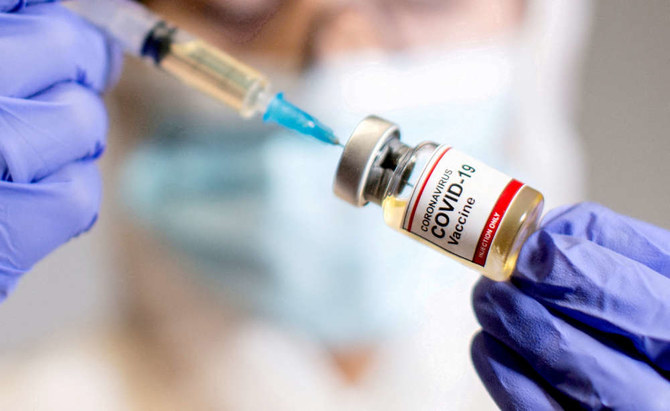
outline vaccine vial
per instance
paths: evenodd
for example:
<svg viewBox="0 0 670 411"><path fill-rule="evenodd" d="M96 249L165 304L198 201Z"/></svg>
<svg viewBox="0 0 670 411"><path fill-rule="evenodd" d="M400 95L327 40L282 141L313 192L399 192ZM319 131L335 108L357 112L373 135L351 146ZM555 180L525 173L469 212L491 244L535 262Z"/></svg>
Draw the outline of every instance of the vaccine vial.
<svg viewBox="0 0 670 411"><path fill-rule="evenodd" d="M384 219L387 225L457 260L494 280L504 281L512 274L521 248L527 237L537 229L544 202L542 194L534 189L449 146L426 141L412 148L400 142L400 132L396 125L378 117L370 116L358 125L345 147L336 173L334 191L337 196L355 206L361 207L371 202L382 206Z"/></svg>

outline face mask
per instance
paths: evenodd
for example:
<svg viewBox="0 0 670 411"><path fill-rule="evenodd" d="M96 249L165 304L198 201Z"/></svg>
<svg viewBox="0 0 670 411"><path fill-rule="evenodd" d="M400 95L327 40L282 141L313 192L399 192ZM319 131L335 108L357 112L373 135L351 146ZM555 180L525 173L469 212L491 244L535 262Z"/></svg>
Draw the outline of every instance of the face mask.
<svg viewBox="0 0 670 411"><path fill-rule="evenodd" d="M428 272L441 272L445 283L474 275L435 252L390 231L373 208L357 210L335 198L332 192L332 180L341 150L280 131L265 137L257 130L204 128L202 119L184 121L180 128L188 132L165 139L165 134L175 134L175 126L138 150L129 162L125 180L125 196L137 216L192 258L198 269L193 275L220 291L226 300L300 328L333 346L359 344L377 340L416 316L422 300L417 278ZM333 127L344 138L364 116L374 113L400 124L407 145L427 140L449 143L504 170L502 143L506 131L512 71L511 50L500 45L475 49L440 53L428 50L385 57L370 55L349 56L324 67L316 67L304 76L304 88L289 93L298 103Z"/></svg>

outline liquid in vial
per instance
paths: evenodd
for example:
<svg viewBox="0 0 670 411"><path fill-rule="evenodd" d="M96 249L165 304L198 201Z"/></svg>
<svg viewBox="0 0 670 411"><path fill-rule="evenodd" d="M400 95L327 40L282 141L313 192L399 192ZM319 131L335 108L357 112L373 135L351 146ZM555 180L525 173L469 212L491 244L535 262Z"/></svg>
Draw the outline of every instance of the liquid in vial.
<svg viewBox="0 0 670 411"><path fill-rule="evenodd" d="M521 247L529 235L537 229L543 205L543 196L536 190L450 147L427 142L411 148L401 143L398 126L376 117L369 117L360 124L347 144L339 165L335 185L336 195L357 206L362 206L371 201L382 206L384 219L387 225L479 271L489 278L501 281L507 279L513 272Z"/></svg>

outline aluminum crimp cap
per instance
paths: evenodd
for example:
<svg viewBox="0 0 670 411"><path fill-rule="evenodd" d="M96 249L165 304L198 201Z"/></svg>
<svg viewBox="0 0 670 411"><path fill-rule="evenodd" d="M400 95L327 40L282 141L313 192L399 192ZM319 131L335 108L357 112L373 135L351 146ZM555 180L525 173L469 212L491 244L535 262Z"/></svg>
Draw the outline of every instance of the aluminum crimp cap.
<svg viewBox="0 0 670 411"><path fill-rule="evenodd" d="M368 116L356 128L344 148L337 170L333 188L336 195L343 200L357 207L365 206L370 200L365 197L366 188L369 182L371 171L384 147L391 141L395 139L400 139L400 133L397 125L376 116Z"/></svg>

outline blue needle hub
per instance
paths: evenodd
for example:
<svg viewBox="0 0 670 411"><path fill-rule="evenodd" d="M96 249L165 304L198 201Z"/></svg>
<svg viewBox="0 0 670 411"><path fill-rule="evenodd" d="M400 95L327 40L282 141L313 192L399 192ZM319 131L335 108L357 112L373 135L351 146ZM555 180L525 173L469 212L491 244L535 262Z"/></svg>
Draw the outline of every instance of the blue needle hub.
<svg viewBox="0 0 670 411"><path fill-rule="evenodd" d="M332 130L314 117L284 99L283 93L278 93L270 103L263 117L263 122L273 122L287 128L329 144L335 145L339 145L339 141Z"/></svg>

